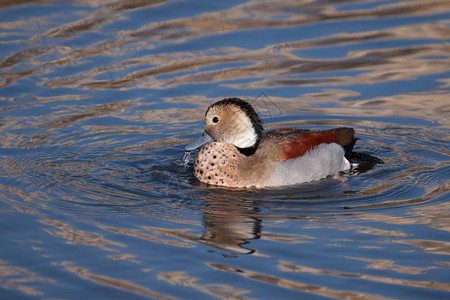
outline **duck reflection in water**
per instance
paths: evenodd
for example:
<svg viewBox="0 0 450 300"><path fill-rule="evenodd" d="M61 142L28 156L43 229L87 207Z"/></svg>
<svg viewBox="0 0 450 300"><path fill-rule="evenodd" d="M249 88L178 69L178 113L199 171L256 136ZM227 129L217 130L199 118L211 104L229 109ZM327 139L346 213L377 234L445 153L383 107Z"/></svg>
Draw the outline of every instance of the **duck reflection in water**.
<svg viewBox="0 0 450 300"><path fill-rule="evenodd" d="M234 199L204 200L207 205L203 213L204 221L204 234L200 237L199 242L221 249L241 254L251 254L256 251L243 246L253 239L259 239L261 234L261 219L257 217L259 210L254 200L239 200L235 198Z"/></svg>

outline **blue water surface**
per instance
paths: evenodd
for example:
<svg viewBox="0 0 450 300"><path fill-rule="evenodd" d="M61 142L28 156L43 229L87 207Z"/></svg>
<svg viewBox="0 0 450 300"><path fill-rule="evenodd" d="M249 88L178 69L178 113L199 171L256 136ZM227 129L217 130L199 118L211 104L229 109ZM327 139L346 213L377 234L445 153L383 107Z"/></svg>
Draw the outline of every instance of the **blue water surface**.
<svg viewBox="0 0 450 300"><path fill-rule="evenodd" d="M325 299L446 299L450 297L449 184L449 65L450 4L444 1L177 1L110 0L104 1L10 1L0 5L0 299L140 299L235 299ZM204 113L210 104L225 97L240 97L252 103L268 129L283 128L325 129L344 126L353 127L359 139L354 150L378 156L385 164L355 168L351 172L294 186L260 189L232 189L201 184L193 175L193 152L187 167L180 164L185 145L202 134Z"/></svg>

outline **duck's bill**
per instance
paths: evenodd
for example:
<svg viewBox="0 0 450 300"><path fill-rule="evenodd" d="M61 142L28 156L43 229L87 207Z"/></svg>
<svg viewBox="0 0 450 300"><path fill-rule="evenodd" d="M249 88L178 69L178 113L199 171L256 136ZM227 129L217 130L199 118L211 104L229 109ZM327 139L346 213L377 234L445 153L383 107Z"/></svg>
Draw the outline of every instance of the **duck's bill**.
<svg viewBox="0 0 450 300"><path fill-rule="evenodd" d="M204 131L202 135L200 138L193 142L185 146L185 151L192 151L199 148L205 144L213 140L212 137L205 132Z"/></svg>

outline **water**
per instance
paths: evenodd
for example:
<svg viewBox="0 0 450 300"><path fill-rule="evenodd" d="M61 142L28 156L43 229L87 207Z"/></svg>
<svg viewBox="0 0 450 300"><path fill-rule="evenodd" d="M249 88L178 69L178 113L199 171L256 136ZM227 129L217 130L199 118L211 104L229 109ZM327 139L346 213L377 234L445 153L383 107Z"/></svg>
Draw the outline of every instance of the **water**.
<svg viewBox="0 0 450 300"><path fill-rule="evenodd" d="M106 1L3 1L0 5L0 292L1 299L32 298L99 299L138 298L258 298L367 298L448 299L450 295L449 185L450 3L445 1ZM236 95L253 103L268 129L284 127L319 129L342 126L354 127L360 139L354 149L381 157L385 164L322 180L283 188L238 190L201 185L193 176L192 159L186 167L181 164L184 146L202 134L204 112L212 101Z"/></svg>

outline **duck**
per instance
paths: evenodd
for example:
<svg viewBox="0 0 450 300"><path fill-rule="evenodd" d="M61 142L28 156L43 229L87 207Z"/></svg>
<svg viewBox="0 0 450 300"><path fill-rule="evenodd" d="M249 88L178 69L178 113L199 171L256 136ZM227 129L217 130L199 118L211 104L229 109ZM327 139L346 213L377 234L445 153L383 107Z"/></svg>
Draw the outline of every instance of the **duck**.
<svg viewBox="0 0 450 300"><path fill-rule="evenodd" d="M343 172L348 172L351 168L350 158L361 158L362 154L356 155L352 150L357 140L354 128L344 127L318 131L303 129L287 128L264 131L262 121L250 103L239 98L225 98L210 105L205 114L204 121L204 132L197 140L186 145L184 149L186 153L198 150L194 163L194 176L201 182L212 185L236 188L260 188L293 185L317 180ZM377 158L368 155L364 157L378 162Z"/></svg>

